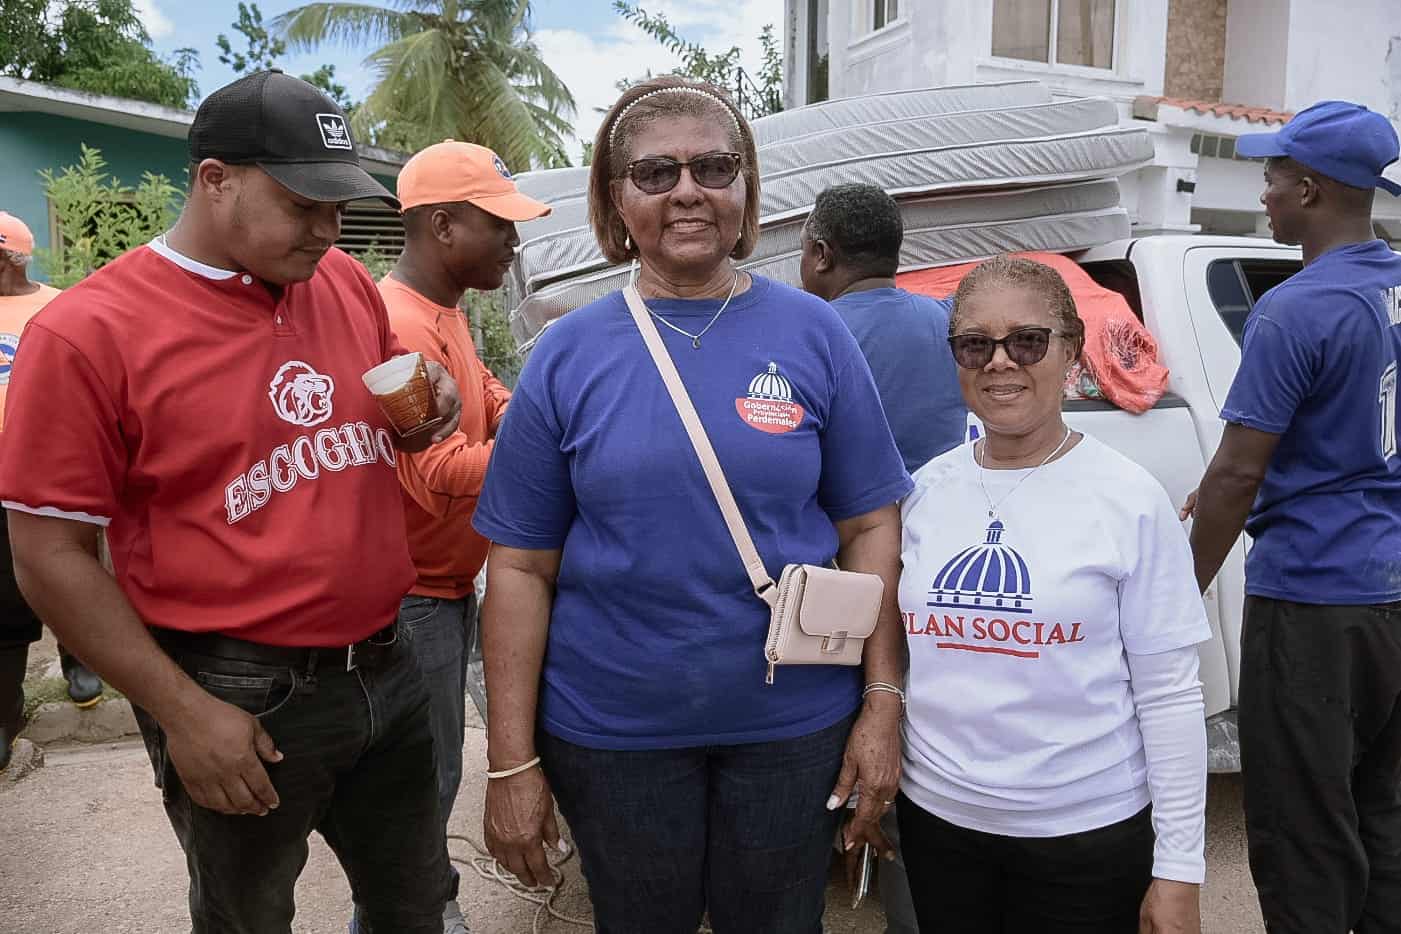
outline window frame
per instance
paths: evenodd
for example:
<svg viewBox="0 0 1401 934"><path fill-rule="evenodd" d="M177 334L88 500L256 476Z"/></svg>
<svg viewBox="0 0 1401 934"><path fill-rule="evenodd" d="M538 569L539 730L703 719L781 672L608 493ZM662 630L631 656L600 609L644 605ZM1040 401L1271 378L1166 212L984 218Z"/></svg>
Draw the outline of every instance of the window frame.
<svg viewBox="0 0 1401 934"><path fill-rule="evenodd" d="M989 5L988 56L990 61L1000 66L1040 68L1057 72L1087 74L1093 76L1118 76L1122 69L1122 54L1123 24L1127 0L1112 0L1114 9L1113 33L1110 39L1110 64L1106 67L1058 62L1057 57L1061 0L1049 0L1049 23L1047 60L1014 58L997 54L993 51L996 37L994 33L995 9L998 0Z"/></svg>
<svg viewBox="0 0 1401 934"><path fill-rule="evenodd" d="M852 7L858 20L854 25L853 38L858 42L870 37L905 25L908 21L908 7L911 0L863 0ZM877 27L876 6L882 6L886 16L885 22ZM897 15L893 18L888 17L891 5L895 5Z"/></svg>

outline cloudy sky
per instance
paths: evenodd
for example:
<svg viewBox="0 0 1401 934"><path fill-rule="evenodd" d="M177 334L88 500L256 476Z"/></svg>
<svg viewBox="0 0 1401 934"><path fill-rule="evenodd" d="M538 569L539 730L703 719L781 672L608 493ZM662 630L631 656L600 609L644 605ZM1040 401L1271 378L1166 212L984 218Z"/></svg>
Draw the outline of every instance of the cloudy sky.
<svg viewBox="0 0 1401 934"><path fill-rule="evenodd" d="M652 39L613 13L610 0L533 0L533 32L546 61L571 90L579 107L574 124L579 139L591 139L600 119L594 108L609 106L617 93L613 85L620 79L671 68L675 59ZM644 10L665 13L681 35L717 51L738 45L744 50L746 67L757 68L759 57L757 37L764 24L772 23L781 36L783 0L643 0ZM215 38L221 31L241 40L230 28L238 13L235 0L194 3L183 0L134 0L159 53L166 54L183 47L193 47L201 54L202 70L198 77L201 93L207 93L234 78L232 72L219 62ZM359 66L368 49L329 46L312 53L287 56L281 66L290 73L308 73L323 63L335 64L338 78L356 99L367 93L372 77ZM301 4L296 0L268 0L258 3L266 21Z"/></svg>

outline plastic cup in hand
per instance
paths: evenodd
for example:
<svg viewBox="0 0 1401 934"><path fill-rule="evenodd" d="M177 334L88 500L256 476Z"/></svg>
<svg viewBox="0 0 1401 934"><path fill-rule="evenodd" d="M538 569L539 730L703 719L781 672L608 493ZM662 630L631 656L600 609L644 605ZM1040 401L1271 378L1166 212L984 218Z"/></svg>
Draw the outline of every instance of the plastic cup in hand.
<svg viewBox="0 0 1401 934"><path fill-rule="evenodd" d="M415 352L395 357L363 373L362 380L400 436L407 437L433 428L442 423L443 417L438 413L434 394L424 359L420 353Z"/></svg>

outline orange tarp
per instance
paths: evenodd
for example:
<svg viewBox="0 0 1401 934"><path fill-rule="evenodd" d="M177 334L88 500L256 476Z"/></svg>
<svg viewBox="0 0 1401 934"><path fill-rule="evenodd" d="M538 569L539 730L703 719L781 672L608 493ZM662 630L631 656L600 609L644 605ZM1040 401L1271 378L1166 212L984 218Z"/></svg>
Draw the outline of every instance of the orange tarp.
<svg viewBox="0 0 1401 934"><path fill-rule="evenodd" d="M1052 267L1058 271L1069 287L1085 327L1085 347L1081 362L1104 397L1120 408L1136 413L1148 410L1161 398L1167 389L1168 370L1158 362L1158 348L1155 340L1133 313L1123 296L1097 283L1074 261L1060 254L1035 252L1015 254ZM978 262L902 273L897 276L897 284L908 291L943 299L951 297L962 279ZM1072 381L1084 385L1072 371Z"/></svg>

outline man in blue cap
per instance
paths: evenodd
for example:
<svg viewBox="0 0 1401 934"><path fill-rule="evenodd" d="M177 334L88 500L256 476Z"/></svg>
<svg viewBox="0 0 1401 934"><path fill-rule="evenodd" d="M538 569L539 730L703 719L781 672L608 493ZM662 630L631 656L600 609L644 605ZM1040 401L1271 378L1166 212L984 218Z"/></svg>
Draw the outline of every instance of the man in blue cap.
<svg viewBox="0 0 1401 934"><path fill-rule="evenodd" d="M1375 189L1401 195L1401 187L1380 174L1398 158L1398 136L1386 118L1355 104L1328 100L1302 111L1277 133L1241 136L1235 150L1246 157L1267 157L1263 202L1276 241L1303 246L1304 270L1260 297L1247 321L1239 370L1222 412L1226 431L1199 489L1192 540L1199 585L1206 590L1243 527L1255 540L1248 556L1239 707L1249 858L1270 934L1401 933L1401 459L1398 455L1397 366L1401 345L1401 257L1375 236L1370 216Z"/></svg>

